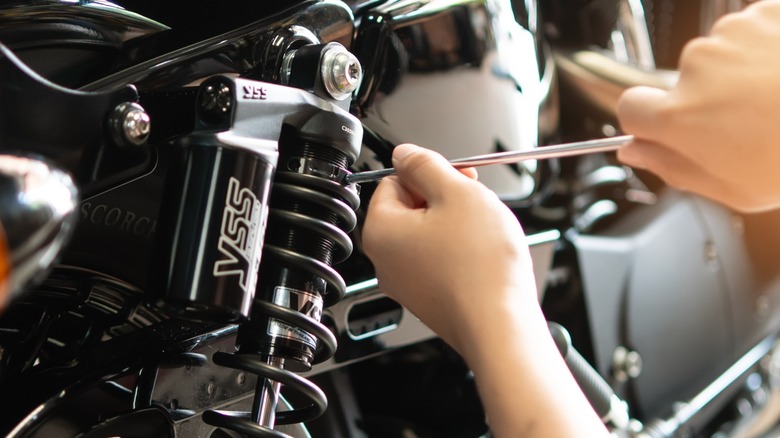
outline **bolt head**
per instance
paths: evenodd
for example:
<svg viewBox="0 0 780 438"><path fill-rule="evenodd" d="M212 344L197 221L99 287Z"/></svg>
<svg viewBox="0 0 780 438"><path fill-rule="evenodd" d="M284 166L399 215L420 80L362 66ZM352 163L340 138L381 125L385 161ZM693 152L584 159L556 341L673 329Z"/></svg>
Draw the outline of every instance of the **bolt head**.
<svg viewBox="0 0 780 438"><path fill-rule="evenodd" d="M613 375L617 381L622 382L639 377L642 371L642 360L641 356L638 352L619 346L613 354Z"/></svg>
<svg viewBox="0 0 780 438"><path fill-rule="evenodd" d="M125 118L124 125L124 131L128 138L134 141L138 141L142 142L146 140L150 133L150 119L147 113L142 110L131 110Z"/></svg>
<svg viewBox="0 0 780 438"><path fill-rule="evenodd" d="M359 86L362 80L362 68L357 58L345 48L339 44L335 43L331 43L324 49L322 57L321 72L323 83L327 92L334 98L338 100L343 100L349 97Z"/></svg>
<svg viewBox="0 0 780 438"><path fill-rule="evenodd" d="M222 82L208 84L202 89L199 100L199 106L201 117L206 121L212 123L220 123L230 113L232 105L232 93L230 87Z"/></svg>
<svg viewBox="0 0 780 438"><path fill-rule="evenodd" d="M359 84L362 77L360 66L356 59L347 53L340 53L335 56L333 63L332 72L335 86L341 93L350 93L356 89Z"/></svg>
<svg viewBox="0 0 780 438"><path fill-rule="evenodd" d="M119 146L128 146L126 147L139 146L145 144L149 137L151 130L151 124L149 115L139 104L132 102L125 102L117 106L111 114L109 121L112 137Z"/></svg>

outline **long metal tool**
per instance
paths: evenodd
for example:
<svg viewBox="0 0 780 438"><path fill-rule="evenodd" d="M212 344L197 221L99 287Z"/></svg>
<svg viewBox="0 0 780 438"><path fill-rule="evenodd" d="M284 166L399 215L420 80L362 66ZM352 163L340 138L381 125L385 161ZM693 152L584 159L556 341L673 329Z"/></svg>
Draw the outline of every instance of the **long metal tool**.
<svg viewBox="0 0 780 438"><path fill-rule="evenodd" d="M501 152L451 160L449 161L456 169L497 164L505 164L534 159L546 159L596 153L613 151L618 149L632 140L634 136L628 135L607 138L575 142L557 145L543 146L533 150ZM347 184L377 181L387 176L394 175L396 172L394 168L359 172L345 175L344 179Z"/></svg>

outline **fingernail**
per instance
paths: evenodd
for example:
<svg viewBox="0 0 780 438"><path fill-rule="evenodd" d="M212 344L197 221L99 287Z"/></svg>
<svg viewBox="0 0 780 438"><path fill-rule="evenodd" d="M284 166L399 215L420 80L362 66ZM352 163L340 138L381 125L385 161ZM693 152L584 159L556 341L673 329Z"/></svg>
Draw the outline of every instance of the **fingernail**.
<svg viewBox="0 0 780 438"><path fill-rule="evenodd" d="M398 162L402 160L409 155L421 149L417 146L412 144L402 144L395 147L393 151L392 159L394 166Z"/></svg>

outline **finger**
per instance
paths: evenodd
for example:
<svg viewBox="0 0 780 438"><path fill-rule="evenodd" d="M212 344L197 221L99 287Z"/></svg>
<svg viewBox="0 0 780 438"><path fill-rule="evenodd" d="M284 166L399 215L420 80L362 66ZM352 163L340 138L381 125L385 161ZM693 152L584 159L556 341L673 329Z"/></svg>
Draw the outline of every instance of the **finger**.
<svg viewBox="0 0 780 438"><path fill-rule="evenodd" d="M664 129L667 124L664 115L664 110L668 104L668 92L660 89L642 86L628 89L622 95L618 103L617 112L618 119L622 130L637 137L647 139L655 139Z"/></svg>
<svg viewBox="0 0 780 438"><path fill-rule="evenodd" d="M643 152L645 150L641 145L639 140L635 140L626 144L621 148L617 150L617 157L619 161L626 165L636 168L647 169L647 165L644 163Z"/></svg>
<svg viewBox="0 0 780 438"><path fill-rule="evenodd" d="M708 172L694 161L659 144L640 140L635 140L618 152L618 158L625 163L635 167L640 167L656 174L668 184L673 187L691 192L723 202L725 197L731 197L734 190L717 177Z"/></svg>
<svg viewBox="0 0 780 438"><path fill-rule="evenodd" d="M677 188L686 189L690 187L692 181L696 176L700 176L701 170L695 163L691 163L688 159L672 151L657 143L636 139L618 151L618 159L630 166L642 168L654 173L660 177L668 184Z"/></svg>
<svg viewBox="0 0 780 438"><path fill-rule="evenodd" d="M461 173L469 178L474 180L478 180L478 172L476 168L470 167L468 168L463 168L459 169L460 173Z"/></svg>
<svg viewBox="0 0 780 438"><path fill-rule="evenodd" d="M627 163L638 163L644 168L655 173L671 186L679 189L688 191L715 201L739 211L748 213L766 210L770 205L766 198L754 190L745 190L745 188L726 179L721 175L710 172L693 160L660 145L648 142L636 141L629 150L618 152L619 158Z"/></svg>
<svg viewBox="0 0 780 438"><path fill-rule="evenodd" d="M402 184L408 189L422 198L429 204L436 202L442 199L447 188L458 181L463 181L464 175L452 167L450 163L438 153L410 144L403 144L396 147L393 153L393 165Z"/></svg>
<svg viewBox="0 0 780 438"><path fill-rule="evenodd" d="M419 202L415 196L400 183L397 177L385 177L379 184L371 197L369 208L369 212L372 205L380 206L392 209L403 209L414 208Z"/></svg>

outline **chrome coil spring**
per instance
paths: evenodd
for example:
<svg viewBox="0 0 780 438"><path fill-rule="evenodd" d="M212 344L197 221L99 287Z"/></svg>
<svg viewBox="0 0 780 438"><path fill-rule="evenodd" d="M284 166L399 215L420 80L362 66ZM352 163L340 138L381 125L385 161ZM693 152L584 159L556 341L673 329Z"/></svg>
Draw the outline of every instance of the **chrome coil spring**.
<svg viewBox="0 0 780 438"><path fill-rule="evenodd" d="M354 186L345 186L334 176L349 166L346 157L331 149L304 144L280 157L280 167L275 176L270 203L269 220L260 274L260 284L254 301L251 320L239 329L239 350L238 354L216 353L213 358L216 364L244 371L259 376L252 413L206 411L202 417L206 423L255 437L283 437L287 435L273 429L274 425L294 424L314 419L327 409L327 398L317 386L285 367L302 372L334 355L336 348L336 337L318 320L322 309L341 300L346 292L345 281L332 265L346 259L352 253L353 245L348 233L358 223L355 211L361 201ZM323 301L318 312L306 312L289 303L274 301L279 288L315 296ZM310 404L301 408L275 413L279 384L289 387L309 400ZM271 337L269 326L278 322L306 333L301 340ZM305 341L307 335L316 340L316 348ZM268 404L272 404L271 421L267 419ZM276 395L268 398L269 392Z"/></svg>

